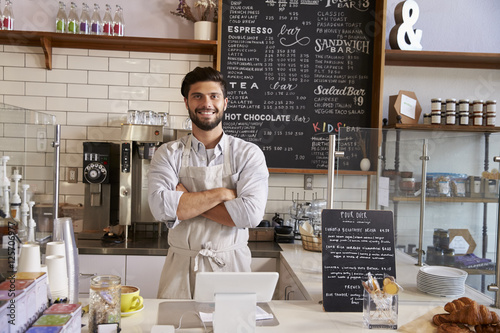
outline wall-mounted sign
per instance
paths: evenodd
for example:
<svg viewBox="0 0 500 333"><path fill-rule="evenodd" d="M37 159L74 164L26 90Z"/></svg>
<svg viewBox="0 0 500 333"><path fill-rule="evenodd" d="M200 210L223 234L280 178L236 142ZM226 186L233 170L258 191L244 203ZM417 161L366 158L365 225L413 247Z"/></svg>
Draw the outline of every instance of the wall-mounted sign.
<svg viewBox="0 0 500 333"><path fill-rule="evenodd" d="M375 21L375 0L356 1L310 0L305 1L291 0L263 0L259 1L223 0L221 14L220 69L227 79L229 104L222 123L225 132L257 144L263 150L269 168L306 169L328 169L329 135L338 134L340 128L347 128L345 139L341 137L339 150L345 152L345 157L338 160L338 168L358 171L363 154L354 137L360 127L371 128L373 60Z"/></svg>

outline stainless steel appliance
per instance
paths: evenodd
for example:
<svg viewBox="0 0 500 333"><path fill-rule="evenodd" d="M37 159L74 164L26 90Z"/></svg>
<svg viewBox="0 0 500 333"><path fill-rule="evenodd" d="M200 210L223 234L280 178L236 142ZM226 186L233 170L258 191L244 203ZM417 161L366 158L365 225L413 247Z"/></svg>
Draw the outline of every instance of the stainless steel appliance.
<svg viewBox="0 0 500 333"><path fill-rule="evenodd" d="M103 236L103 229L109 226L118 225L119 191L119 144L106 142L83 142L83 182L85 186L84 219L83 231L79 238L93 234L99 238Z"/></svg>
<svg viewBox="0 0 500 333"><path fill-rule="evenodd" d="M165 141L162 125L122 124L121 131L120 166L119 214L119 221L120 225L131 225L135 223L155 223L156 221L150 212L148 201L148 173L151 160L155 151ZM125 228L126 232L129 228Z"/></svg>

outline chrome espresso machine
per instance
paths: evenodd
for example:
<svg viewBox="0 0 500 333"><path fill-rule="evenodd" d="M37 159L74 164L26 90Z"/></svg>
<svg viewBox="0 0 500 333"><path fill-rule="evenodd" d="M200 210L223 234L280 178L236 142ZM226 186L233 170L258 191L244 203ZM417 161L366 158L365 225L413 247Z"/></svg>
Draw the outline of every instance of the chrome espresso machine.
<svg viewBox="0 0 500 333"><path fill-rule="evenodd" d="M148 173L151 160L156 149L164 142L170 140L169 136L165 137L164 131L168 131L161 125L127 124L122 124L121 129L120 160L120 177L119 200L119 225L128 226L137 223L157 223L151 213L148 202ZM128 228L125 228L125 238L128 238ZM159 225L159 231L161 231L161 226Z"/></svg>

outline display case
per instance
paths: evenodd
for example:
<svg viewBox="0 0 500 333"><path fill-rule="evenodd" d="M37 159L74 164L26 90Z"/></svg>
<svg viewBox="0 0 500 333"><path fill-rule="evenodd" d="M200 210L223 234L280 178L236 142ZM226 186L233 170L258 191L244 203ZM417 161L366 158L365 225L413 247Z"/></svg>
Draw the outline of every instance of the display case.
<svg viewBox="0 0 500 333"><path fill-rule="evenodd" d="M371 200L370 209L391 210L394 215L395 248L416 258L417 264L426 265L448 266L462 269L468 273L467 284L494 299L494 293L488 291L488 286L495 283L497 246L499 174L500 165L493 158L500 155L500 129L495 127L459 126L432 126L418 125L412 128L411 126L377 129L360 129L360 133L372 166L377 166L377 177L371 177ZM339 148L344 137L350 135L341 129L338 135ZM375 142L381 142L380 146L376 146Z"/></svg>
<svg viewBox="0 0 500 333"><path fill-rule="evenodd" d="M29 185L27 192L27 200L36 202L33 208L33 218L37 224L37 237L41 237L52 232L52 216L54 200L55 150L53 146L56 129L56 121L55 116L49 114L0 103L0 156L6 163L6 168L0 165L1 175L10 181L9 200L15 194L16 188L12 175L18 175L18 193L23 199L22 185ZM3 210L5 205L4 201L5 193L1 193L2 202L0 206Z"/></svg>

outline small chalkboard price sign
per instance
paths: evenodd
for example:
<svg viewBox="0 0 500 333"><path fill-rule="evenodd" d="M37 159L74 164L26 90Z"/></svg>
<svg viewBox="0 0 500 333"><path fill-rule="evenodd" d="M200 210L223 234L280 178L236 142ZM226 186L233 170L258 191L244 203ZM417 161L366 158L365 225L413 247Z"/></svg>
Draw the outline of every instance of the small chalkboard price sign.
<svg viewBox="0 0 500 333"><path fill-rule="evenodd" d="M322 213L323 300L324 310L328 312L363 312L363 287L361 282L367 279L367 274L371 273L376 279L381 281L386 274L396 277L395 266L393 215L392 211L325 209Z"/></svg>

